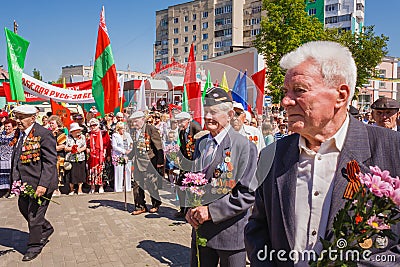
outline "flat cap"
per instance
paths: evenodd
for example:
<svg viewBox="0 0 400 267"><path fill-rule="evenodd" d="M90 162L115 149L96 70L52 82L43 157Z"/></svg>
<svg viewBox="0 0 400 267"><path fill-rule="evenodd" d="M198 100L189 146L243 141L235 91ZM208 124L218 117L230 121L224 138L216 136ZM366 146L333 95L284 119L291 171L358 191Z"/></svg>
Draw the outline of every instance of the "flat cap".
<svg viewBox="0 0 400 267"><path fill-rule="evenodd" d="M209 89L208 89L205 96L204 101L204 106L212 106L217 105L223 103L232 103L232 98L230 94L223 89L219 87L213 87Z"/></svg>
<svg viewBox="0 0 400 267"><path fill-rule="evenodd" d="M385 97L384 97L376 100L371 106L372 109L399 109L400 107L400 106L399 102L393 99Z"/></svg>
<svg viewBox="0 0 400 267"><path fill-rule="evenodd" d="M21 114L32 115L36 114L38 110L34 106L30 105L19 105L21 106L17 106L13 109L13 113L19 113Z"/></svg>
<svg viewBox="0 0 400 267"><path fill-rule="evenodd" d="M141 111L135 111L134 114L133 112L129 118L130 119L135 119L143 117L145 117L145 114Z"/></svg>
<svg viewBox="0 0 400 267"><path fill-rule="evenodd" d="M191 115L187 112L182 112L178 114L175 116L176 121L177 120L179 120L190 119L191 117Z"/></svg>
<svg viewBox="0 0 400 267"><path fill-rule="evenodd" d="M123 118L124 116L125 115L121 112L117 112L116 117L118 117Z"/></svg>

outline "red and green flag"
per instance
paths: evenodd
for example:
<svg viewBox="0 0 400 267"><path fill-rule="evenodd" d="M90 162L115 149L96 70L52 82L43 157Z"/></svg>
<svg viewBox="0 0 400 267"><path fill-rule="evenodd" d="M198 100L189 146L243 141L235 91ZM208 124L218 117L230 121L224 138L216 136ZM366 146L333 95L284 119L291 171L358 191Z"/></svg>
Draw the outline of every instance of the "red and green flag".
<svg viewBox="0 0 400 267"><path fill-rule="evenodd" d="M9 75L11 96L13 100L20 101L26 101L22 84L22 74L24 67L24 63L26 55L27 50L30 42L26 40L19 36L15 33L5 28L5 32L7 44L7 55Z"/></svg>
<svg viewBox="0 0 400 267"><path fill-rule="evenodd" d="M211 77L210 72L208 69L208 73L205 85L204 86L202 94L202 102L203 104L206 93L208 89L213 87L213 85L211 81Z"/></svg>
<svg viewBox="0 0 400 267"><path fill-rule="evenodd" d="M99 111L103 117L107 113L113 112L116 107L118 107L118 85L116 69L112 52L108 33L105 21L104 5L100 15L100 21L98 31L95 59L93 74L92 89L92 93Z"/></svg>
<svg viewBox="0 0 400 267"><path fill-rule="evenodd" d="M183 98L182 103L182 112L189 112L188 99L187 91L186 88L186 84L184 84Z"/></svg>

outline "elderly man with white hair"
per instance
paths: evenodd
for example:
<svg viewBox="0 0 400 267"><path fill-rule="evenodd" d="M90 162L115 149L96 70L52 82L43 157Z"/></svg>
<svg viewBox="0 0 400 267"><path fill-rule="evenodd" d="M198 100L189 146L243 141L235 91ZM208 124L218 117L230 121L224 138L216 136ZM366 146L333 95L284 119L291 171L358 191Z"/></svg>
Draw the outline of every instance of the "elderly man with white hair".
<svg viewBox="0 0 400 267"><path fill-rule="evenodd" d="M369 166L379 166L382 170L389 170L392 176L400 175L400 136L397 132L379 127L366 125L348 115L347 108L354 95L357 71L351 52L336 42L317 41L304 44L281 59L281 67L286 70L283 88L284 96L281 103L287 111L288 121L288 129L295 133L267 147L260 154L256 177L260 184L256 192L254 209L245 230L246 249L252 266L308 266L308 257L287 257L294 252L314 251L319 254L322 250L321 238L334 242L333 221L339 210L344 207L346 201L344 193L348 183L346 176L348 164L357 162L362 173L370 172ZM388 240L386 248L370 248L372 253L371 257L376 257L376 253L399 253L399 228L397 224L390 229L397 235L395 240ZM359 261L356 266L381 266L377 261ZM265 249L280 252L266 257L262 254Z"/></svg>

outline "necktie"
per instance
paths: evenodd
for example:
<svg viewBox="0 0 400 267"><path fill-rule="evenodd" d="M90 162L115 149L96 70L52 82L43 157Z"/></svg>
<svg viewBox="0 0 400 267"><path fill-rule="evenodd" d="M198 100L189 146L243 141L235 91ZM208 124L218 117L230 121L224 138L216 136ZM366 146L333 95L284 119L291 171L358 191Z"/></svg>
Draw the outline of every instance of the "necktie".
<svg viewBox="0 0 400 267"><path fill-rule="evenodd" d="M205 152L206 150L206 152L203 159L203 172L206 173L212 161L214 153L214 151L216 143L215 139L209 139L207 142Z"/></svg>

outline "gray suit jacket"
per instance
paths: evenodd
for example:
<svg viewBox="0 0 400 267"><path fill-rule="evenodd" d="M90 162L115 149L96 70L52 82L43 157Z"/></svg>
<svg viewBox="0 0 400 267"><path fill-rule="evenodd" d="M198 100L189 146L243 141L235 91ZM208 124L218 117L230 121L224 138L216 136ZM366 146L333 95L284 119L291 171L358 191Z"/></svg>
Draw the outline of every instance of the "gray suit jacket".
<svg viewBox="0 0 400 267"><path fill-rule="evenodd" d="M254 202L254 192L249 189L250 183L255 174L257 158L257 150L255 145L246 138L230 128L227 134L218 147L213 161L210 166L206 174L206 178L210 181L213 177L214 171L220 163L224 162L227 150L231 152L231 162L234 168L232 172L233 176L237 182L231 193L223 195L213 194L208 193L206 199L212 219L212 221L208 221L201 225L199 229L200 235L208 239L207 246L211 248L223 250L237 250L244 249L244 228L248 220L250 209ZM207 135L196 141L195 157L197 166L201 160L200 154L205 152L204 146Z"/></svg>
<svg viewBox="0 0 400 267"><path fill-rule="evenodd" d="M262 183L256 192L256 197L254 209L245 230L246 249L251 261L252 266L293 266L293 262L279 262L275 256L271 261L268 257L263 261L258 260L257 253L267 247L267 251L276 250L283 250L287 253L294 247L295 235L295 212L296 184L299 156L298 140L299 142L299 134L293 134L274 143L267 147L261 152L256 175L257 179ZM352 160L357 160L363 173L369 172L369 166L378 166L389 171L393 177L400 175L400 133L380 127L375 127L363 124L350 116L350 122L344 145L339 157L336 171L333 181L334 185L325 238L332 241L333 235L333 220L339 210L346 203L343 194L348 181L343 176L347 163ZM400 252L399 240L395 241L390 240L387 249L391 249L391 254ZM359 263L359 266L381 266L373 262ZM392 230L399 235L400 231L398 224ZM382 250L372 249L373 253L383 252ZM384 266L390 266L389 262Z"/></svg>

